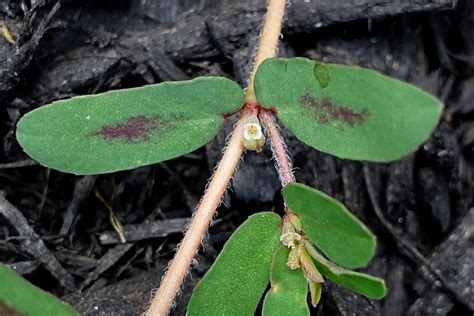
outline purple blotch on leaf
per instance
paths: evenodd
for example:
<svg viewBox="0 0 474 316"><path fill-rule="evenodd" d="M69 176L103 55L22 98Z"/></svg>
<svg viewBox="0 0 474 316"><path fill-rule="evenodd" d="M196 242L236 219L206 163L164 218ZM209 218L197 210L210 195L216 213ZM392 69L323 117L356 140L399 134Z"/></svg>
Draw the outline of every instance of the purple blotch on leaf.
<svg viewBox="0 0 474 316"><path fill-rule="evenodd" d="M313 96L308 93L299 99L300 104L305 107L309 107L314 110L319 124L323 124L328 123L334 121L340 121L345 123L351 127L361 123L366 119L369 114L368 108L365 108L360 111L356 111L346 107L342 106L336 105L327 97L320 100L316 100Z"/></svg>
<svg viewBox="0 0 474 316"><path fill-rule="evenodd" d="M92 133L91 136L100 136L108 141L121 140L127 143L130 143L140 141L149 141L151 132L170 128L172 125L170 121L162 120L156 115L151 116L137 115L138 116L133 116L120 123L110 125L106 125L96 132Z"/></svg>

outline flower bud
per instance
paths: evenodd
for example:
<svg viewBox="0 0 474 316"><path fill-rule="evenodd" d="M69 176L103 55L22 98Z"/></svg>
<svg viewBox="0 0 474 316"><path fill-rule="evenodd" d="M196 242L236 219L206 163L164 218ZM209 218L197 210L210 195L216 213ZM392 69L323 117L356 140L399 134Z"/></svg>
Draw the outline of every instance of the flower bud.
<svg viewBox="0 0 474 316"><path fill-rule="evenodd" d="M288 217L289 221L297 232L301 232L303 229L299 218L296 214L290 213L290 214L286 216Z"/></svg>

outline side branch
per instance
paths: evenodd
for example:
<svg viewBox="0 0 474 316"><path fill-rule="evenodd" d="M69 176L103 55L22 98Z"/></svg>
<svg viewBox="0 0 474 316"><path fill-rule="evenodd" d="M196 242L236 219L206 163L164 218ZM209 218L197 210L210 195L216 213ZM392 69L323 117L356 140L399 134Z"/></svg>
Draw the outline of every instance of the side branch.
<svg viewBox="0 0 474 316"><path fill-rule="evenodd" d="M276 168L280 178L281 183L283 187L292 182L295 182L295 179L291 160L288 154L287 148L279 129L275 121L274 115L268 111L261 111L259 114L260 121L261 121L265 130L267 138L270 142L271 148L274 156Z"/></svg>

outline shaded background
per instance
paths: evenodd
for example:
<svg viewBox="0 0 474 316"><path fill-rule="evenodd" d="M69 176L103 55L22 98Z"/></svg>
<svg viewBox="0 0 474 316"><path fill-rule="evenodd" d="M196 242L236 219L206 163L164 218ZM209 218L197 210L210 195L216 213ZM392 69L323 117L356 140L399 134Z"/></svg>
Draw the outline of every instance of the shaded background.
<svg viewBox="0 0 474 316"><path fill-rule="evenodd" d="M173 252L219 157L231 124L209 145L183 157L155 165L108 175L77 177L41 167L24 154L15 139L15 124L24 113L57 99L171 80L182 80L204 75L227 76L244 85L249 72L266 1L184 0L62 1L60 5L48 0L24 1L5 0L0 3L0 128L2 138L0 159L0 261L9 264L35 284L65 299L86 315L140 315ZM440 123L430 139L415 153L399 161L384 165L343 160L312 150L284 131L299 181L315 187L341 200L379 236L377 256L364 271L385 278L390 291L383 301L370 301L326 281L322 302L312 314L320 315L471 315L474 309L474 180L474 2L467 0L402 0L396 1L368 0L292 1L288 7L279 56L298 56L372 68L420 86L441 98L447 104ZM233 180L232 190L227 194L179 299L173 314L183 315L193 286L206 271L233 230L253 212L265 210L282 211L281 189L268 148L261 154L248 153ZM121 245L110 219L111 212L122 222L129 242Z"/></svg>

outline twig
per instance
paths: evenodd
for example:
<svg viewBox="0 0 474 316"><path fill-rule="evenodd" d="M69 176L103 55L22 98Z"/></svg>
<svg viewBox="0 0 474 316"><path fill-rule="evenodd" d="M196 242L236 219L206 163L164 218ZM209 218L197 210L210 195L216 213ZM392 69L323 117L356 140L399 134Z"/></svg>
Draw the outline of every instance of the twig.
<svg viewBox="0 0 474 316"><path fill-rule="evenodd" d="M54 16L60 8L61 4L58 1L38 25L29 39L25 40L26 35L29 35L29 32L34 15L34 9L30 10L25 18L27 21L27 25L23 33L16 42L15 53L11 55L11 58L7 58L5 65L0 73L1 80L0 81L0 96L3 96L11 90L19 80L20 82L21 74L29 65L34 56L34 53L37 49L42 38L46 32L49 24Z"/></svg>
<svg viewBox="0 0 474 316"><path fill-rule="evenodd" d="M30 274L37 270L41 263L37 260L32 260L30 261L24 261L12 263L7 265L20 275Z"/></svg>
<svg viewBox="0 0 474 316"><path fill-rule="evenodd" d="M189 223L190 218L176 218L172 219L167 219L150 222L146 221L138 224L124 225L124 233L127 241L132 242L152 238L168 236L170 234L184 231L187 223ZM116 231L107 231L99 235L99 242L103 245L115 244L121 242L117 235Z"/></svg>
<svg viewBox="0 0 474 316"><path fill-rule="evenodd" d="M1 164L0 165L0 169L8 169L22 167L33 166L38 164L38 162L31 159L25 159L27 160L22 160L9 163Z"/></svg>
<svg viewBox="0 0 474 316"><path fill-rule="evenodd" d="M110 222L115 230L122 244L127 242L125 235L123 226L121 222L117 217L113 209L110 205L102 196L98 190L95 190L95 195L108 210L109 212L109 218Z"/></svg>
<svg viewBox="0 0 474 316"><path fill-rule="evenodd" d="M16 42L16 36L8 27L8 26L2 23L1 25L0 23L0 35L2 35L5 40L10 44L14 45Z"/></svg>
<svg viewBox="0 0 474 316"><path fill-rule="evenodd" d="M95 184L97 176L84 176L83 178L77 181L75 185L72 199L70 203L65 212L63 222L59 234L63 236L67 235L76 217L79 208L81 204L85 199Z"/></svg>
<svg viewBox="0 0 474 316"><path fill-rule="evenodd" d="M2 197L0 195L0 214L3 215L12 226L16 229L20 236L26 237L21 244L21 248L42 263L45 268L59 281L62 286L71 291L77 290L73 276L63 267L56 257L52 254L43 241L28 223L27 219L23 215L19 210Z"/></svg>
<svg viewBox="0 0 474 316"><path fill-rule="evenodd" d="M113 248L108 250L100 259L96 268L88 274L86 278L79 287L81 291L85 288L92 282L96 280L99 276L110 268L114 265L128 252L130 248L134 245L129 243L127 244L122 244L118 245Z"/></svg>
<svg viewBox="0 0 474 316"><path fill-rule="evenodd" d="M175 255L168 268L146 314L148 316L158 316L167 315L188 271L192 261L202 242L217 208L220 204L223 196L244 152L243 141L243 127L247 118L258 113L256 108L248 105L256 102L253 86L253 78L258 67L263 60L275 56L281 29L286 0L269 0L267 9L267 13L260 39L258 51L249 82L245 98L245 105L241 112L241 116L235 127L226 149L212 177L208 187L195 213L188 229Z"/></svg>
<svg viewBox="0 0 474 316"><path fill-rule="evenodd" d="M49 186L50 172L51 169L47 168L46 167L45 181L45 185L43 190L41 196L40 202L38 206L37 213L39 214L39 218L41 216L43 208L47 198Z"/></svg>

